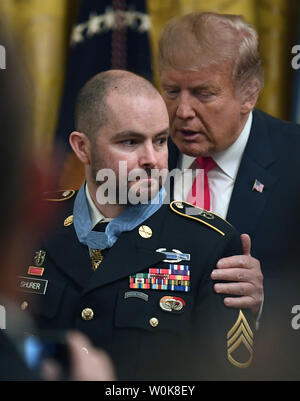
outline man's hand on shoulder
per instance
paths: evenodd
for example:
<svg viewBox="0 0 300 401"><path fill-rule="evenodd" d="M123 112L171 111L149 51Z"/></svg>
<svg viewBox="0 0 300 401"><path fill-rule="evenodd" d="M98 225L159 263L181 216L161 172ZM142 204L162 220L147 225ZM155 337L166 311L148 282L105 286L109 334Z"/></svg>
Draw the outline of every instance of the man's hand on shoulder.
<svg viewBox="0 0 300 401"><path fill-rule="evenodd" d="M238 308L248 308L256 317L259 312L263 301L263 274L262 274L259 260L251 256L251 240L248 234L242 234L241 239L243 247L243 255L237 255L220 259L211 274L212 280L225 281L229 283L216 283L214 286L214 290L218 293L233 295L236 297L226 297L224 300L224 304L229 307Z"/></svg>

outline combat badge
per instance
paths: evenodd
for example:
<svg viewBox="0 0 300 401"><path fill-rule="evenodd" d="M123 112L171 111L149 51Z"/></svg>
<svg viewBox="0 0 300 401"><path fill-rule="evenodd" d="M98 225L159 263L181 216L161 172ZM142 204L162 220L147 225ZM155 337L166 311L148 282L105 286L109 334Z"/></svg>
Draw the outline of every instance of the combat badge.
<svg viewBox="0 0 300 401"><path fill-rule="evenodd" d="M252 361L253 355L253 333L242 311L240 309L238 318L233 326L227 335L227 353L228 359L230 363L239 368L245 368L249 367Z"/></svg>
<svg viewBox="0 0 300 401"><path fill-rule="evenodd" d="M176 263L180 262L184 260L186 261L190 261L190 254L182 253L181 251L174 249L171 250L173 251L167 251L166 248L160 248L155 251L158 252L165 254L167 258L163 260L163 262L172 263Z"/></svg>
<svg viewBox="0 0 300 401"><path fill-rule="evenodd" d="M181 298L177 297L174 297L170 295L166 296L165 296L160 299L159 304L162 310L169 312L173 312L177 313L182 311L185 305L185 301Z"/></svg>

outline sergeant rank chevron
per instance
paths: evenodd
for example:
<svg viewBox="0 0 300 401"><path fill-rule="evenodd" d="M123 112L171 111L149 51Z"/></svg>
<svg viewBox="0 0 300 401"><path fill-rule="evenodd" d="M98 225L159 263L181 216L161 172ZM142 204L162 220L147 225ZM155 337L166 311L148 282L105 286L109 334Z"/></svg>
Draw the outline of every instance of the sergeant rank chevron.
<svg viewBox="0 0 300 401"><path fill-rule="evenodd" d="M228 360L235 366L239 368L245 368L249 367L252 361L253 355L253 333L242 311L240 309L238 318L233 326L229 331L227 335L227 352Z"/></svg>

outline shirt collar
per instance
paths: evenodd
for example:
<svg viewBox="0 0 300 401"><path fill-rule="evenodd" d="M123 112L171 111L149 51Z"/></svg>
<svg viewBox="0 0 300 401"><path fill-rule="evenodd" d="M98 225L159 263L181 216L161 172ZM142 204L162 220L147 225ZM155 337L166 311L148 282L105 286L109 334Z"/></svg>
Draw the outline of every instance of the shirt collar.
<svg viewBox="0 0 300 401"><path fill-rule="evenodd" d="M242 157L244 151L248 140L252 123L252 112L251 112L243 129L241 133L234 143L228 148L223 151L213 154L213 158L217 164L227 175L233 179L235 179L237 174Z"/></svg>
<svg viewBox="0 0 300 401"><path fill-rule="evenodd" d="M86 193L85 182L79 190L75 198L73 212L74 220L73 224L79 241L92 249L104 249L112 247L123 232L130 231L137 227L137 226L150 217L161 207L167 194L163 186L155 197L149 203L143 204L131 205L111 221L106 227L105 232L101 232L93 231L92 220L87 198ZM105 220L103 217L102 222Z"/></svg>
<svg viewBox="0 0 300 401"><path fill-rule="evenodd" d="M221 168L224 172L226 174L234 180L237 174L241 159L247 143L249 136L253 117L251 111L245 125L241 133L235 142L228 148L223 151L215 153L212 156L219 168ZM178 164L180 169L188 169L196 158L191 156L180 154L179 162Z"/></svg>
<svg viewBox="0 0 300 401"><path fill-rule="evenodd" d="M113 218L105 218L96 206L91 197L89 191L88 186L85 182L85 190L87 201L88 207L90 214L92 224L92 228L93 228L99 223L109 222L113 220Z"/></svg>

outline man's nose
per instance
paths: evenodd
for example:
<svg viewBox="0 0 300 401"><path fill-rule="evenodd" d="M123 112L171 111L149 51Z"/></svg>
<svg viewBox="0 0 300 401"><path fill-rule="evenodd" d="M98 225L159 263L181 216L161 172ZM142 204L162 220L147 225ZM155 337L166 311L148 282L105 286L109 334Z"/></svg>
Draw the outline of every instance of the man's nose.
<svg viewBox="0 0 300 401"><path fill-rule="evenodd" d="M179 98L178 100L178 104L176 112L176 116L180 119L185 119L194 118L196 115L194 108L193 108L191 100L189 95L187 94L182 93Z"/></svg>
<svg viewBox="0 0 300 401"><path fill-rule="evenodd" d="M155 168L157 164L157 157L155 149L152 143L150 144L145 144L141 150L140 156L139 159L139 163L141 167L151 168Z"/></svg>

